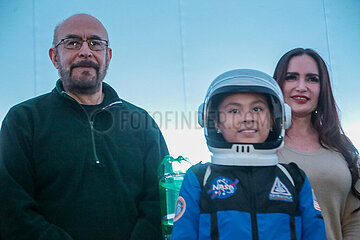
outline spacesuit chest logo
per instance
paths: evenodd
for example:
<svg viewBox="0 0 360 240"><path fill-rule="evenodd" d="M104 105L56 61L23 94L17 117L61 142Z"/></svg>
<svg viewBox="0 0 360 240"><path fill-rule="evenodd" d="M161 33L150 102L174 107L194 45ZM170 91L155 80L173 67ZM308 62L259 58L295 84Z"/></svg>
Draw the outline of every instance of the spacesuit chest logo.
<svg viewBox="0 0 360 240"><path fill-rule="evenodd" d="M285 185L285 184L281 182L281 180L277 177L276 177L270 192L269 195L269 199L272 200L278 200L282 201L293 202L293 198L292 195L288 189Z"/></svg>
<svg viewBox="0 0 360 240"><path fill-rule="evenodd" d="M239 180L237 179L234 180L236 181L232 181L231 179L221 176L222 177L218 177L212 181L210 188L207 192L209 194L211 194L211 199L217 198L219 199L223 199L227 198L231 196L235 193L237 189L236 185L238 184Z"/></svg>

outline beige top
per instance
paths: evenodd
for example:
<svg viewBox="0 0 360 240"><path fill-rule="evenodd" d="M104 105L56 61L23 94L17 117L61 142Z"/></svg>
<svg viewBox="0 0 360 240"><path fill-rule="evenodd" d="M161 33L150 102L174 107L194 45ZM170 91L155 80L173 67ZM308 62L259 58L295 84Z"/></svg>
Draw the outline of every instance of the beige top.
<svg viewBox="0 0 360 240"><path fill-rule="evenodd" d="M352 214L352 211L360 206L360 201L350 192L351 186L351 174L343 157L340 153L321 148L314 152L303 152L286 145L278 152L279 162L285 163L294 162L305 171L314 190L322 211L325 223L327 239L332 240L360 240L360 210Z"/></svg>

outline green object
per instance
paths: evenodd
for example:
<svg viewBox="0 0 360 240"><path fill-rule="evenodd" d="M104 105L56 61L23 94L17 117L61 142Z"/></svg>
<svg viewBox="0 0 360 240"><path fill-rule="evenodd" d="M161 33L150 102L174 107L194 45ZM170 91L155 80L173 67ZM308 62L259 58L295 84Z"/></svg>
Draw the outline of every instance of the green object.
<svg viewBox="0 0 360 240"><path fill-rule="evenodd" d="M162 219L161 219L163 238L165 240L171 240L171 236L174 216L175 216L175 207L184 176L187 170L191 165L188 159L180 156L176 159L170 156L166 156L162 161L158 169L159 183L160 200L161 208L161 213Z"/></svg>

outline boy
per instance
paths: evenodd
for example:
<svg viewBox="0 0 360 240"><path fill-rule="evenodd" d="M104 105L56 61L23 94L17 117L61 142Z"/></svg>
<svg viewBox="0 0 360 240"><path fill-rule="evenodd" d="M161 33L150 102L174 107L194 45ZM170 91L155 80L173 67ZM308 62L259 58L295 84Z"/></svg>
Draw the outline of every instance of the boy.
<svg viewBox="0 0 360 240"><path fill-rule="evenodd" d="M185 176L176 206L176 214L174 219L173 240L184 239L226 239L230 240L239 239L304 239L313 240L326 239L324 225L320 209L311 189L310 183L303 171L298 168L296 164L282 165L278 164L276 151L282 147L285 129L289 127L291 119L289 107L284 103L281 91L275 80L268 75L259 71L246 69L239 69L224 73L216 78L211 84L206 95L204 103L199 107L199 123L203 127L209 149L212 153L211 163L203 164L198 164L189 169Z"/></svg>

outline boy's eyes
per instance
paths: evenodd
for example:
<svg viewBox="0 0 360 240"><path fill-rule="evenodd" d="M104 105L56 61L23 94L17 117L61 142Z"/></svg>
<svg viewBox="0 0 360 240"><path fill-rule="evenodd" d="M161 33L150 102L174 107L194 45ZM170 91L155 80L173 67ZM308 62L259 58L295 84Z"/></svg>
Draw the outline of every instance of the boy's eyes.
<svg viewBox="0 0 360 240"><path fill-rule="evenodd" d="M263 108L261 107L253 107L252 110L254 112L258 112L263 111ZM234 113L232 114L240 113L240 110L238 109L231 109L227 112L230 113Z"/></svg>
<svg viewBox="0 0 360 240"><path fill-rule="evenodd" d="M237 109L231 109L230 108L229 113L238 113L241 112Z"/></svg>
<svg viewBox="0 0 360 240"><path fill-rule="evenodd" d="M259 112L263 110L261 107L254 107L253 110L255 112Z"/></svg>

